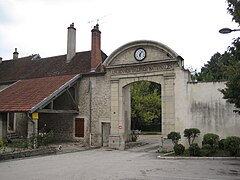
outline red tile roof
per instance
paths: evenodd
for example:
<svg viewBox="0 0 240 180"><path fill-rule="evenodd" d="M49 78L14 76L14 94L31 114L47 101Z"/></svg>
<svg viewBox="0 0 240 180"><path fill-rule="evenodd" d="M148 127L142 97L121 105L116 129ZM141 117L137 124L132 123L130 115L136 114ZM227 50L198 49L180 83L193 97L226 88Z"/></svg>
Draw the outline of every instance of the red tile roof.
<svg viewBox="0 0 240 180"><path fill-rule="evenodd" d="M0 92L0 112L24 112L29 111L48 97L60 88L65 84L67 83L77 76L76 74L74 75L68 75L62 76L48 77L32 79L24 80L20 80L15 83L11 85L7 88Z"/></svg>

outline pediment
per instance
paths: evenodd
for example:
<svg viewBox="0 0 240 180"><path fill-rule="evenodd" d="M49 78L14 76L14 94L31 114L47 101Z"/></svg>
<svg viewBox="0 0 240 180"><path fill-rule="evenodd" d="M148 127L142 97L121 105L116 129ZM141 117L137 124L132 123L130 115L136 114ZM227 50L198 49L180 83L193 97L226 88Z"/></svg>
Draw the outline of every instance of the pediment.
<svg viewBox="0 0 240 180"><path fill-rule="evenodd" d="M113 67L117 67L126 65L143 64L147 64L159 62L167 62L178 61L178 57L180 57L174 51L167 46L161 43L153 41L142 40L140 41L134 41L126 44L122 46L117 49L108 57L104 63L105 67L109 68ZM146 58L145 56L143 60L137 60L135 56L136 50L140 48L144 49L146 53Z"/></svg>

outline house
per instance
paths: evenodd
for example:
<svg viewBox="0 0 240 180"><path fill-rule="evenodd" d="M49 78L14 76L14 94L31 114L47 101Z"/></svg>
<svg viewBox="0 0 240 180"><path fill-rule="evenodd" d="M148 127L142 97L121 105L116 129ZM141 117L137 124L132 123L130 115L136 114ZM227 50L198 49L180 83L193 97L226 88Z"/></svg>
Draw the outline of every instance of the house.
<svg viewBox="0 0 240 180"><path fill-rule="evenodd" d="M85 145L106 146L117 149L124 149L126 142L130 141L131 125L131 84L140 81L150 81L161 85L161 132L164 137L172 131L181 132L186 128L194 127L201 129L201 135L210 132L219 134L221 138L232 135L240 136L240 123L238 114L233 113L234 106L223 99L221 93L217 90L225 87L225 82L195 82L191 80L190 72L184 68L184 59L169 47L162 43L148 40L140 40L127 43L118 48L108 56L101 50L101 34L98 23L92 30L92 45L90 51L76 52L76 30L73 23L68 28L67 55L42 58L38 55L19 58L17 48L13 54L13 59L6 61L0 60L0 139L6 139L7 131L15 133L19 136L28 137L46 127L54 132L56 140L63 141L69 141L76 140Z"/></svg>
<svg viewBox="0 0 240 180"><path fill-rule="evenodd" d="M13 132L22 137L28 137L42 129L45 125L55 133L56 140L82 140L84 144L84 138L88 130L85 127L87 122L84 117L78 116L83 103L89 104L89 98L87 97L90 92L90 88L89 80L92 78L97 79L105 75L103 68L102 63L107 57L105 53L101 51L100 47L101 35L98 24L92 29L92 50L83 52L75 52L76 42L76 30L73 23L68 28L67 54L53 57L42 58L38 55L33 55L26 57L19 58L18 53L16 48L12 60L1 61L0 68L0 111L2 115L1 134L1 138L6 138L7 128L9 132ZM86 102L79 102L79 96L83 96L83 90L85 94L84 97ZM34 121L32 114L38 112L38 119ZM83 88L83 83L85 83Z"/></svg>

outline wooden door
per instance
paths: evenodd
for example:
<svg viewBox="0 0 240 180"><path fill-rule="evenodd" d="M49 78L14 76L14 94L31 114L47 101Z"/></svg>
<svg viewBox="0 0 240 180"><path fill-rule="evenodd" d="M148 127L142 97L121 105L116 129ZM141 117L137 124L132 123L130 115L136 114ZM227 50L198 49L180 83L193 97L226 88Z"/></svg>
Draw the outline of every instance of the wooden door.
<svg viewBox="0 0 240 180"><path fill-rule="evenodd" d="M75 137L84 137L84 118L76 118L75 121Z"/></svg>
<svg viewBox="0 0 240 180"><path fill-rule="evenodd" d="M102 126L102 146L104 147L108 146L109 142L110 128L110 123L104 123L103 121Z"/></svg>

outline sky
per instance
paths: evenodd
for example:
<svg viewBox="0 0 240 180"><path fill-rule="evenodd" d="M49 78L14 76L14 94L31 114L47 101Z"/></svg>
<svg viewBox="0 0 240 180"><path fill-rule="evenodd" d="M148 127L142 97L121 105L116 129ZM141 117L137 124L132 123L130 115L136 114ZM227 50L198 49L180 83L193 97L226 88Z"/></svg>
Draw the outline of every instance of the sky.
<svg viewBox="0 0 240 180"><path fill-rule="evenodd" d="M232 22L232 16L227 13L227 4L225 0L0 0L0 56L5 60L12 59L12 54L17 47L20 57L28 56L34 54L40 54L41 58L66 54L67 50L67 28L73 22L77 31L76 52L91 50L91 30L97 22L102 33L101 40L101 49L108 55L121 46L132 41L139 40L153 40L164 44L173 49L176 53L184 58L185 68L197 69L199 72L202 66L217 52L223 53L231 43L233 39L238 37L240 32L235 32L228 34L221 34L217 31L222 28L227 27L234 29L239 27L236 23Z"/></svg>

